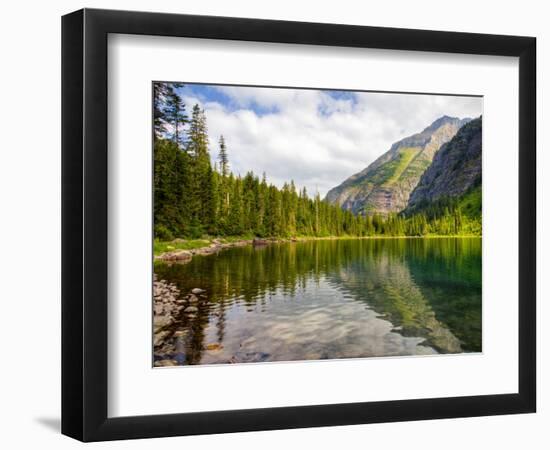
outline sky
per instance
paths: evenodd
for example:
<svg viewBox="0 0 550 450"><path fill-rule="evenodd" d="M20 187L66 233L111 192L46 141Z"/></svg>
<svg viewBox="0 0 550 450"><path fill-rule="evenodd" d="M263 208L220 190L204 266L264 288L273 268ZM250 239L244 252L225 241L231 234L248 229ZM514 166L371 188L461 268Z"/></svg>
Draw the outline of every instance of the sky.
<svg viewBox="0 0 550 450"><path fill-rule="evenodd" d="M213 162L217 161L219 136L224 135L232 173L244 175L251 170L260 177L265 171L268 181L279 187L293 179L298 188L306 187L310 196L318 192L323 198L330 189L338 185L350 176L362 170L383 153L396 141L421 131L443 115L475 118L482 114L482 98L470 97L343 91L187 84L179 90L189 115L194 104L198 104L205 110L210 140L210 151Z"/></svg>

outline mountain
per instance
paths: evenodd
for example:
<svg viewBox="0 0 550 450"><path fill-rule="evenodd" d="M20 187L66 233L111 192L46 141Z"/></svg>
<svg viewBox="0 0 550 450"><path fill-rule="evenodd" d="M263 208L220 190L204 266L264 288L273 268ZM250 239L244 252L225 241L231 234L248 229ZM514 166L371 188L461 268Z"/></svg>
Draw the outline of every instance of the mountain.
<svg viewBox="0 0 550 450"><path fill-rule="evenodd" d="M410 196L406 213L412 213L441 199L450 198L456 198L462 200L467 197L467 201L464 206L468 209L479 206L478 214L480 214L481 200L481 170L482 140L482 116L464 125L450 141L442 146L436 154L430 167L425 171L416 187ZM473 213L476 211L465 211Z"/></svg>
<svg viewBox="0 0 550 450"><path fill-rule="evenodd" d="M407 206L410 194L415 188L424 172L430 165L436 153L442 145L451 140L460 128L470 120L444 116L435 121L421 132L403 139L393 144L390 149L362 171L348 178L344 182L327 193L326 200L330 203L341 205L343 209L350 210L356 214L370 214L379 213L385 215L392 212L399 212Z"/></svg>

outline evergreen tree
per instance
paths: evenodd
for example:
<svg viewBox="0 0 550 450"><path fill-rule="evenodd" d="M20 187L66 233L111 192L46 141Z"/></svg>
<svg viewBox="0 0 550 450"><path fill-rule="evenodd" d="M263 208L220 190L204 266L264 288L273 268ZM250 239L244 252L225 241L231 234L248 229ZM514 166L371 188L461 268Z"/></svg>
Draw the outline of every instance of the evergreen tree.
<svg viewBox="0 0 550 450"><path fill-rule="evenodd" d="M243 215L242 192L242 185L240 177L234 178L232 174L230 176L230 184L232 188L232 191L230 195L230 202L228 220L229 224L228 225L229 234L234 235L240 235L243 231Z"/></svg>
<svg viewBox="0 0 550 450"><path fill-rule="evenodd" d="M221 135L219 141L219 149L220 147L218 158L220 162L220 172L222 176L227 177L228 175L229 169L228 158L225 140L223 135Z"/></svg>
<svg viewBox="0 0 550 450"><path fill-rule="evenodd" d="M168 239L185 234L188 221L187 194L187 185L186 181L188 170L188 164L187 155L179 149L177 145L170 141L158 138L155 142L154 151L154 175L153 179L154 189L154 213L155 235L162 239Z"/></svg>
<svg viewBox="0 0 550 450"><path fill-rule="evenodd" d="M164 111L166 98L169 93L169 86L167 83L159 82L153 82L153 120L154 134L155 138L160 138L166 130L166 117Z"/></svg>
<svg viewBox="0 0 550 450"><path fill-rule="evenodd" d="M174 107L170 105L170 102L174 102L175 97L180 97L175 90L185 86L181 83L153 82L153 125L154 135L156 139L163 137L167 130L167 125L174 125L174 119L173 112L169 109ZM180 98L179 102L182 109L182 114L184 114L184 108Z"/></svg>
<svg viewBox="0 0 550 450"><path fill-rule="evenodd" d="M177 144L182 146L184 145L183 138L183 133L180 133L180 129L184 126L188 119L185 113L185 106L180 96L177 91L177 89L182 87L183 83L173 83L168 85L169 87L165 95L166 99L164 111L164 118L165 122L170 124L173 130L172 135L172 140Z"/></svg>
<svg viewBox="0 0 550 450"><path fill-rule="evenodd" d="M212 211L215 211L214 202L214 198L211 191L212 187L212 171L208 146L209 142L207 132L206 119L203 109L202 111L197 103L193 108L192 115L189 126L186 150L191 159L191 169L189 174L190 180L190 188L188 204L190 219L190 226L193 237L198 237L203 233L211 228L213 224Z"/></svg>

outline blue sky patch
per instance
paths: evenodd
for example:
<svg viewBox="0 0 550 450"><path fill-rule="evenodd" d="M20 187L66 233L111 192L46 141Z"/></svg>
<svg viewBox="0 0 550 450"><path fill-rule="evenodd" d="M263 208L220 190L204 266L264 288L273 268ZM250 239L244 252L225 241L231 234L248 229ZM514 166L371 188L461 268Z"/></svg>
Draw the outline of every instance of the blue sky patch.
<svg viewBox="0 0 550 450"><path fill-rule="evenodd" d="M244 104L240 104L237 102L229 95L222 90L223 86L214 85L196 84L189 83L177 91L182 96L196 97L203 103L217 103L223 106L228 112L232 112L245 109L253 111L259 117L269 114L274 114L280 111L274 106L270 108L259 104L252 99ZM189 108L193 108L191 104Z"/></svg>

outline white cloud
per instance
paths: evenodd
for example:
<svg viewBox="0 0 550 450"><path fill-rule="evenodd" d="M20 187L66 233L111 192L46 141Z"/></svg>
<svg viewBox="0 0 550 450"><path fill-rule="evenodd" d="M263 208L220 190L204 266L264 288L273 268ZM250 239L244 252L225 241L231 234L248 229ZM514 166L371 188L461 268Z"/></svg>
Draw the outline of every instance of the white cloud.
<svg viewBox="0 0 550 450"><path fill-rule="evenodd" d="M223 134L226 140L232 172L244 174L250 169L260 176L265 171L269 181L279 186L292 179L300 187L305 186L310 194L318 190L321 196L351 175L363 169L375 159L390 148L391 144L409 135L419 132L443 115L461 117L478 117L482 112L482 98L465 97L371 93L355 93L353 101L347 94L341 98L335 98L324 91L220 86L216 88L231 99L231 109L219 102L210 101L201 102L199 98L185 97L184 101L188 106L198 102L206 110L213 159L217 157L218 149L217 144L219 136Z"/></svg>

